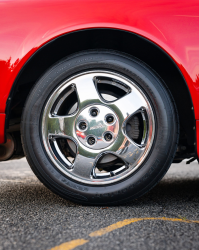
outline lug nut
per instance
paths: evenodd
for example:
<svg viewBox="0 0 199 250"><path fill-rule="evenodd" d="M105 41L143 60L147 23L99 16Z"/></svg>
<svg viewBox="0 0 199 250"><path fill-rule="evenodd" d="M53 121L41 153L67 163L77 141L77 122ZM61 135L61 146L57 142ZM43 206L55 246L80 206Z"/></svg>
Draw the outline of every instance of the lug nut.
<svg viewBox="0 0 199 250"><path fill-rule="evenodd" d="M85 130L87 126L85 122L84 123L83 121L79 123L79 126L80 130Z"/></svg>
<svg viewBox="0 0 199 250"><path fill-rule="evenodd" d="M93 110L92 108L90 112L91 116L96 117L98 114L98 110L95 108L93 108Z"/></svg>
<svg viewBox="0 0 199 250"><path fill-rule="evenodd" d="M112 115L108 115L106 118L106 122L108 123L112 123L114 121L114 117Z"/></svg>
<svg viewBox="0 0 199 250"><path fill-rule="evenodd" d="M104 139L107 141L111 141L112 139L113 138L111 133L107 133L104 135Z"/></svg>
<svg viewBox="0 0 199 250"><path fill-rule="evenodd" d="M89 137L87 141L89 145L94 145L95 143L95 138L93 137Z"/></svg>

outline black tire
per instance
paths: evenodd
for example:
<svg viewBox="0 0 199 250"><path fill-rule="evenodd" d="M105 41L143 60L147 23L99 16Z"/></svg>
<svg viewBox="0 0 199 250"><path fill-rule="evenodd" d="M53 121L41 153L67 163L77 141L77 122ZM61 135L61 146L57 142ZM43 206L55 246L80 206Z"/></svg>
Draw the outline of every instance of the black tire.
<svg viewBox="0 0 199 250"><path fill-rule="evenodd" d="M35 174L43 184L55 193L65 198L82 204L99 205L114 205L128 202L142 195L147 192L158 183L165 174L172 163L176 150L178 141L179 127L178 116L175 104L169 91L164 83L156 73L145 64L137 59L114 51L96 50L98 51L89 51L78 53L61 61L48 70L39 80L35 85L28 98L23 113L21 125L21 132L24 151L28 161L32 169ZM137 83L149 98L155 114L156 124L156 130L154 142L150 152L144 162L136 172L119 182L103 186L95 186L79 183L66 176L55 167L47 155L44 149L41 137L40 124L42 109L50 94L63 80L79 72L92 69L107 69L122 74Z"/></svg>

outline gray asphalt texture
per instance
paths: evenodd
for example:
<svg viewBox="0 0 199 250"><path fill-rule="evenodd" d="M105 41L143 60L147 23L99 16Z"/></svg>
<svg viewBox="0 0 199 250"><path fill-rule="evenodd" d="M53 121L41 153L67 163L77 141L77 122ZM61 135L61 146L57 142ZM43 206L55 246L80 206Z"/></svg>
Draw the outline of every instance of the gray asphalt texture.
<svg viewBox="0 0 199 250"><path fill-rule="evenodd" d="M185 162L178 164L173 164L164 178L154 189L144 196L125 206L109 207L91 207L81 206L61 198L55 195L39 182L32 172L25 159L20 160L0 163L0 250L6 249L24 249L28 250L35 249L46 250L71 240L78 239L89 239L89 242L74 249L80 250L101 249L99 250L121 249L199 249L199 224L193 223L188 223L164 221L140 221L116 230L97 238L89 238L88 235L92 232L128 218L153 217L182 218L190 220L199 220L199 164L195 162L185 166Z"/></svg>

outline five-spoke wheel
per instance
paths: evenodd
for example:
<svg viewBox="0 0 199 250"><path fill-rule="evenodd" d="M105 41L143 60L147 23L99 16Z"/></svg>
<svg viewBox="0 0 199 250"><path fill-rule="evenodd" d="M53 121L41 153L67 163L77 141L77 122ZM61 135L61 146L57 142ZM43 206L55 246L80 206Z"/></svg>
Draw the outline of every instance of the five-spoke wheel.
<svg viewBox="0 0 199 250"><path fill-rule="evenodd" d="M78 74L60 84L58 88L54 90L44 108L42 120L42 131L43 139L47 153L57 168L61 170L66 175L78 181L98 185L118 181L135 171L144 160L150 149L154 138L155 128L154 115L149 101L141 89L133 82L121 75L112 72L104 71L90 71ZM123 93L120 98L114 98L114 89L112 95L112 101L103 98L103 93L97 89L102 81L104 85L104 89L113 86L118 89L122 89ZM114 170L107 170L100 164L100 171L98 167L98 161L103 161L104 156L108 159L107 155L111 155L120 160L120 164L114 167ZM59 111L70 96L75 92L77 104L73 111L63 115ZM67 149L63 149L57 141L60 140L70 140L74 145L75 151L74 159L72 159L72 155L68 154L68 158L63 152ZM132 135L136 130L137 136Z"/></svg>

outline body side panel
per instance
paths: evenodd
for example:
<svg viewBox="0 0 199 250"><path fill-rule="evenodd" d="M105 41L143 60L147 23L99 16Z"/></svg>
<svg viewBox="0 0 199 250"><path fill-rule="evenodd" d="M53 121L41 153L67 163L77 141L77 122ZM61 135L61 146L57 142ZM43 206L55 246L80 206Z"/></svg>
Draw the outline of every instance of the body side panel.
<svg viewBox="0 0 199 250"><path fill-rule="evenodd" d="M30 57L43 45L53 39L61 35L74 31L91 28L111 28L120 29L135 33L145 37L155 43L168 53L173 59L181 71L188 85L192 97L194 108L195 118L199 120L199 19L199 5L197 0L188 0L177 1L165 0L161 1L155 0L142 0L138 1L126 0L110 0L106 1L102 0L98 0L94 1L90 0L36 0L32 1L14 0L0 0L0 99L0 113L4 113L7 99L14 81L23 66ZM0 134L4 133L1 126ZM0 137L0 144L2 142Z"/></svg>
<svg viewBox="0 0 199 250"><path fill-rule="evenodd" d="M6 115L4 114L0 114L0 143L4 143L5 137L4 133L5 129L5 121Z"/></svg>

